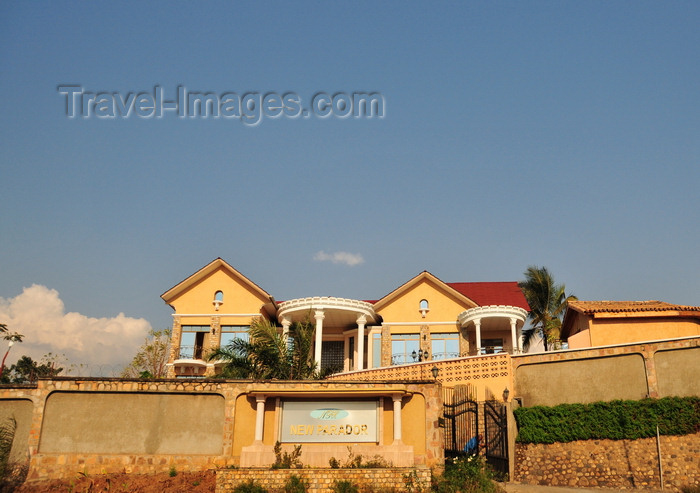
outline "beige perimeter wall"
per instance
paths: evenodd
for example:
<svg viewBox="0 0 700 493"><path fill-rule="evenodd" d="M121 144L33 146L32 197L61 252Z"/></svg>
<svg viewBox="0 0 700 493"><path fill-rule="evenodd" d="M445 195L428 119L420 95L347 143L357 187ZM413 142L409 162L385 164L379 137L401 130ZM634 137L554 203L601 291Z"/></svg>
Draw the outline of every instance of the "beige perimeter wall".
<svg viewBox="0 0 700 493"><path fill-rule="evenodd" d="M222 395L203 395L140 393L98 393L56 392L49 395L46 405L39 449L39 453L159 454L200 454L219 455L223 453L224 399Z"/></svg>
<svg viewBox="0 0 700 493"><path fill-rule="evenodd" d="M523 405L527 407L538 405L552 406L564 403L586 403L621 399L637 400L647 397L658 398L670 396L687 396L700 395L700 337L665 341L544 353L529 355L513 356L514 386L514 397L521 400Z"/></svg>
<svg viewBox="0 0 700 493"><path fill-rule="evenodd" d="M32 422L32 417L34 406L32 401L28 399L9 399L5 400L0 400L0 426L11 426L14 419L15 435L10 455L10 460L14 462L21 462L27 459L27 454L29 434Z"/></svg>
<svg viewBox="0 0 700 493"><path fill-rule="evenodd" d="M654 358L660 396L700 396L700 347L696 346L682 349L672 350L661 350L656 352Z"/></svg>
<svg viewBox="0 0 700 493"><path fill-rule="evenodd" d="M304 445L304 457L309 454L326 466L332 452L336 458L344 458L349 445L368 457L388 454L395 465L440 468L444 462L442 428L437 427L442 410L441 387L433 382L329 382L325 381L273 382L179 379L147 380L58 378L40 381L34 386L0 386L0 420L14 417L18 424L14 452L17 461L23 462L29 457L28 480L71 477L77 473L96 474L117 472L138 473L166 472L173 466L179 471L194 471L243 465L269 467L274 461L273 446L279 434L277 403L287 399L303 399L322 404L331 400L384 399L384 410L377 415L379 430L384 432L379 443L339 442L332 437ZM258 402L263 403L263 441L255 441ZM394 440L393 423L400 422L393 413L400 408L403 440ZM256 461L257 447L270 448L265 462Z"/></svg>

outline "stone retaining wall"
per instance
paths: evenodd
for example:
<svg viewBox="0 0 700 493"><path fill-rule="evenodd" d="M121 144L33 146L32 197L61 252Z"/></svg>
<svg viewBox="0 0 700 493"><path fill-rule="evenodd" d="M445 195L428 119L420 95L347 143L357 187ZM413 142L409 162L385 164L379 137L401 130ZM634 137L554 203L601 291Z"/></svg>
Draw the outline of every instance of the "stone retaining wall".
<svg viewBox="0 0 700 493"><path fill-rule="evenodd" d="M548 444L516 444L516 454L514 480L519 483L541 485L581 487L604 487L625 490L652 488L660 488L660 478L656 438L635 440L595 440ZM700 485L700 433L692 435L660 437L664 486L676 491L683 486Z"/></svg>
<svg viewBox="0 0 700 493"><path fill-rule="evenodd" d="M431 471L426 468L391 468L349 469L313 468L274 470L267 468L247 468L245 469L226 469L218 470L216 474L216 493L223 493L230 492L238 485L252 480L261 486L271 491L277 490L281 491L291 475L296 475L308 484L308 493L326 493L332 491L332 485L337 481L343 480L349 481L361 489L371 487L375 491L407 491L407 481L411 481L414 488L420 488L423 492L430 488L431 480Z"/></svg>

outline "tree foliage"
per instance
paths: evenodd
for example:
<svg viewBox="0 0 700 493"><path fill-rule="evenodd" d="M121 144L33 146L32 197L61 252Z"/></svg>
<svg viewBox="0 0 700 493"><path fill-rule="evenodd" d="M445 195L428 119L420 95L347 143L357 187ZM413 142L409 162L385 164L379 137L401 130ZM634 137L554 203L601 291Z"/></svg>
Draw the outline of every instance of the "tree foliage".
<svg viewBox="0 0 700 493"><path fill-rule="evenodd" d="M574 295L565 295L565 285L556 283L552 275L545 267L529 266L525 272L525 280L518 283L531 309L528 318L530 319L532 328L523 332L524 338L524 347L527 349L536 335L542 338L546 352L553 342L559 339L561 329L562 317L568 301L577 299Z"/></svg>
<svg viewBox="0 0 700 493"><path fill-rule="evenodd" d="M266 319L256 318L251 323L248 340L236 339L226 346L216 348L207 355L208 361L224 361L225 365L221 375L226 378L300 380L318 378L317 366L311 357L313 342L314 327L308 320L291 324L287 337L281 333L279 328Z"/></svg>
<svg viewBox="0 0 700 493"><path fill-rule="evenodd" d="M123 371L121 376L124 378L165 378L167 370L166 365L169 358L169 351L171 336L171 329L156 330L152 329L148 334L144 342L140 347L129 365Z"/></svg>
<svg viewBox="0 0 700 493"><path fill-rule="evenodd" d="M8 341L13 342L22 342L24 335L20 334L16 332L10 332L6 324L0 324L0 332L2 339Z"/></svg>
<svg viewBox="0 0 700 493"><path fill-rule="evenodd" d="M58 376L65 369L59 365L60 357L51 353L48 353L41 358L40 362L36 362L29 356L24 355L19 360L3 373L0 383L8 383L23 384L34 383L40 378L49 378Z"/></svg>

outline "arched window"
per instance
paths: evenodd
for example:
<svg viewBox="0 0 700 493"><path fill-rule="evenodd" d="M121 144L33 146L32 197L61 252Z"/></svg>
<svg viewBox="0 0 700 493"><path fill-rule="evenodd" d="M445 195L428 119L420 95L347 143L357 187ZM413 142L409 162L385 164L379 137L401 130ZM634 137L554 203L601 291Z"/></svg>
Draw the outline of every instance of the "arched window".
<svg viewBox="0 0 700 493"><path fill-rule="evenodd" d="M428 300L424 299L420 301L419 306L419 310L421 313L423 318L424 318L429 310L429 305Z"/></svg>
<svg viewBox="0 0 700 493"><path fill-rule="evenodd" d="M213 301L213 304L215 308L215 311L218 311L221 304L223 304L223 292L220 290L215 293L215 297Z"/></svg>

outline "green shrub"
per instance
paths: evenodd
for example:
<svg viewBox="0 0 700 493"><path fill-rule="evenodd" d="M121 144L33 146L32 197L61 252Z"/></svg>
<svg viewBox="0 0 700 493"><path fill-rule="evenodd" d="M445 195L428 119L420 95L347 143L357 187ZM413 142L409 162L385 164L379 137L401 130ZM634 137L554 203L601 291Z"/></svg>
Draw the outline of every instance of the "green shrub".
<svg viewBox="0 0 700 493"><path fill-rule="evenodd" d="M308 485L298 476L294 475L290 475L290 476L286 482L284 488L284 493L306 493Z"/></svg>
<svg viewBox="0 0 700 493"><path fill-rule="evenodd" d="M295 445L293 451L290 453L281 450L281 442L276 442L273 450L276 458L275 462L271 465L272 469L282 469L299 468L303 467L300 458L302 445Z"/></svg>
<svg viewBox="0 0 700 493"><path fill-rule="evenodd" d="M613 440L647 438L656 436L656 425L661 435L686 435L700 431L700 397L673 397L660 399L644 399L640 401L622 401L600 402L589 404L564 404L552 407L539 406L515 409L514 413L519 427L518 441L524 443L543 443L566 442L578 440L609 439Z"/></svg>
<svg viewBox="0 0 700 493"><path fill-rule="evenodd" d="M268 493L268 490L257 484L253 479L245 483L242 483L233 488L232 493Z"/></svg>
<svg viewBox="0 0 700 493"><path fill-rule="evenodd" d="M359 488L350 481L346 480L340 480L334 482L331 487L331 491L334 493L359 493Z"/></svg>
<svg viewBox="0 0 700 493"><path fill-rule="evenodd" d="M350 469L367 468L385 468L392 467L391 462L386 460L380 455L376 455L366 460L361 454L354 454L351 447L348 446L348 457L345 462L341 463L333 457L329 461L330 468L346 468Z"/></svg>
<svg viewBox="0 0 700 493"><path fill-rule="evenodd" d="M439 493L495 493L503 491L498 484L494 481L494 477L492 472L487 465L484 458L480 456L468 456L446 461L445 470L442 476L433 476L432 485L432 491Z"/></svg>

